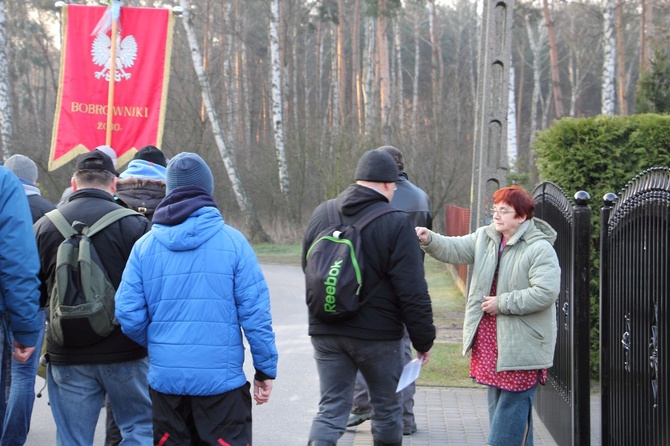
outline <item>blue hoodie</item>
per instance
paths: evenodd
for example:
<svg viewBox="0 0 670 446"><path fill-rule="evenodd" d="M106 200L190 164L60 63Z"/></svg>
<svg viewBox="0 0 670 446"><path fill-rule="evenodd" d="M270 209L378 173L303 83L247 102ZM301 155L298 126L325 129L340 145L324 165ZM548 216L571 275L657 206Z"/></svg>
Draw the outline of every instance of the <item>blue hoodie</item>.
<svg viewBox="0 0 670 446"><path fill-rule="evenodd" d="M151 231L135 244L116 295L116 315L125 334L140 344L148 347L150 362L148 381L153 389L166 394L203 396L221 394L240 387L247 381L243 371L244 353L242 330L249 343L258 379L275 378L278 359L270 311L269 291L255 254L246 239L239 231L226 225L211 196L200 188L180 187L173 190L156 209Z"/></svg>

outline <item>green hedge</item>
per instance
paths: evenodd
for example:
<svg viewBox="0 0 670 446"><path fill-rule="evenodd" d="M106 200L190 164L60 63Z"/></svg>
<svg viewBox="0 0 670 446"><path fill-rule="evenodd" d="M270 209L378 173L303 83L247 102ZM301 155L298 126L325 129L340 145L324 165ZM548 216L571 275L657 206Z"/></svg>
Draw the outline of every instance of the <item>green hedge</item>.
<svg viewBox="0 0 670 446"><path fill-rule="evenodd" d="M591 277L591 376L597 380L599 369L599 253L600 210L603 205L603 196L610 191L618 195L626 184L638 174L651 167L670 166L670 115L643 114L628 116L600 116L592 118L565 118L558 121L551 127L539 133L533 147L541 181L550 181L558 185L571 197L578 191L585 190L590 194L593 213L593 227L591 253L592 264Z"/></svg>

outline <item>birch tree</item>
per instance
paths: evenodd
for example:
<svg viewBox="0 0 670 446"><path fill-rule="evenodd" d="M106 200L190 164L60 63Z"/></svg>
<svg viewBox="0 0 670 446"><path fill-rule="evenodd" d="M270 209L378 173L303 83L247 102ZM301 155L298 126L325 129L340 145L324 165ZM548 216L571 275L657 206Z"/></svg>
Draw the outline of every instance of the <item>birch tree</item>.
<svg viewBox="0 0 670 446"><path fill-rule="evenodd" d="M533 59L532 63L533 79L533 84L531 96L530 113L530 127L529 148L533 145L538 128L538 103L540 99L541 91L542 61L541 57L543 48L546 41L546 29L538 20L535 27L530 23L530 18L526 15L526 27L528 36L528 40Z"/></svg>
<svg viewBox="0 0 670 446"><path fill-rule="evenodd" d="M12 130L12 107L10 93L8 64L7 55L6 14L4 0L0 0L0 136L2 140L2 154L5 161L12 153L12 141L13 137Z"/></svg>
<svg viewBox="0 0 670 446"><path fill-rule="evenodd" d="M616 45L614 19L615 6L615 0L603 0L603 60L602 79L601 102L601 113L604 115L614 115L615 101L615 78L616 56Z"/></svg>
<svg viewBox="0 0 670 446"><path fill-rule="evenodd" d="M237 168L233 154L226 144L221 122L213 102L209 80L202 64L203 59L195 30L191 21L190 6L190 0L180 0L180 4L183 10L182 23L186 33L194 67L197 77L206 111L213 131L216 143L225 166L239 207L243 215L245 225L249 228L251 239L258 242L267 242L271 241L270 237L264 232L253 206L237 173Z"/></svg>
<svg viewBox="0 0 670 446"><path fill-rule="evenodd" d="M364 70L365 75L364 92L365 126L365 134L369 136L372 132L376 110L374 98L376 93L374 88L375 72L375 45L376 41L375 37L376 33L375 22L374 17L365 16L365 37L366 47Z"/></svg>
<svg viewBox="0 0 670 446"><path fill-rule="evenodd" d="M394 101L398 116L398 125L400 133L404 133L405 127L405 116L403 98L403 86L404 82L403 73L402 44L400 28L400 19L396 18L394 21L394 36L396 68L394 71L396 78L394 83L395 87Z"/></svg>
<svg viewBox="0 0 670 446"><path fill-rule="evenodd" d="M272 76L272 102L273 124L273 133L279 172L279 179L280 189L288 206L290 199L291 190L288 171L288 165L286 157L284 139L284 130L282 94L282 78L278 28L279 26L279 0L272 0L271 7L270 34L270 45Z"/></svg>

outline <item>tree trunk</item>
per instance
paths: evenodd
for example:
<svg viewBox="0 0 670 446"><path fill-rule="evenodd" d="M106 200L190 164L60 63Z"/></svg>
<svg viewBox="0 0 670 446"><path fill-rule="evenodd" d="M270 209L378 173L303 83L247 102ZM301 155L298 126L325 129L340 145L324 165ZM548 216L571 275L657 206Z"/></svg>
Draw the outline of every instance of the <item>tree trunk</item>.
<svg viewBox="0 0 670 446"><path fill-rule="evenodd" d="M507 136L507 159L509 167L518 170L515 168L518 152L518 140L516 128L516 103L514 99L515 97L515 72L513 64L510 68L510 72L508 92L509 95L508 100L508 113Z"/></svg>
<svg viewBox="0 0 670 446"><path fill-rule="evenodd" d="M538 128L538 104L541 92L541 78L542 72L541 55L542 43L546 36L545 29L538 21L537 26L537 33L535 33L527 15L526 18L528 40L533 59L532 65L533 71L533 87L531 96L529 148L533 145Z"/></svg>
<svg viewBox="0 0 670 446"><path fill-rule="evenodd" d="M337 104L338 120L341 126L345 124L346 108L346 95L347 75L346 52L344 47L345 41L345 20L342 19L345 17L345 4L344 0L338 0L338 17L340 18L337 29L337 77L338 85Z"/></svg>
<svg viewBox="0 0 670 446"><path fill-rule="evenodd" d="M603 9L603 59L601 105L601 114L606 115L614 115L615 103L615 87L616 45L614 20L615 0L604 0Z"/></svg>
<svg viewBox="0 0 670 446"><path fill-rule="evenodd" d="M439 75L439 42L437 37L436 24L435 0L431 0L428 4L429 10L429 25L431 48L431 71L432 93L432 108L433 128L436 133L438 132L440 119L440 101L441 93Z"/></svg>
<svg viewBox="0 0 670 446"><path fill-rule="evenodd" d="M383 130L382 137L384 144L391 144L391 122L390 118L391 96L391 83L389 53L389 44L387 34L387 28L388 20L384 14L377 14L377 43L378 55L379 97L380 122Z"/></svg>
<svg viewBox="0 0 670 446"><path fill-rule="evenodd" d="M396 69L394 71L396 74L395 88L394 101L395 106L394 107L398 114L397 118L398 122L398 129L401 134L404 134L405 126L405 118L403 98L403 92L404 90L403 85L404 81L403 76L402 51L402 45L400 27L400 19L396 18L394 21L394 32Z"/></svg>
<svg viewBox="0 0 670 446"><path fill-rule="evenodd" d="M555 34L554 24L552 20L548 3L548 0L543 0L543 12L549 39L551 71L551 78L555 111L555 118L558 119L562 118L564 113L563 100L560 78L559 61L558 49Z"/></svg>
<svg viewBox="0 0 670 446"><path fill-rule="evenodd" d="M616 33L617 53L618 90L619 108L621 115L628 115L627 90L627 78L625 66L625 55L624 24L624 0L619 0L616 9Z"/></svg>
<svg viewBox="0 0 670 446"><path fill-rule="evenodd" d="M640 0L641 7L640 22L640 55L639 72L641 73L648 70L652 51L649 44L654 33L653 22L653 18L654 0Z"/></svg>
<svg viewBox="0 0 670 446"><path fill-rule="evenodd" d="M280 21L279 12L279 0L272 0L271 9L270 34L270 44L272 79L272 97L273 133L277 159L280 190L284 196L285 202L290 210L291 199L291 190L284 141L284 130L282 90L283 83L282 78L281 62L278 29ZM295 223L296 219L293 212L289 212L289 218Z"/></svg>
<svg viewBox="0 0 670 446"><path fill-rule="evenodd" d="M3 161L12 155L13 132L12 131L12 107L9 82L8 57L7 51L8 47L6 32L6 17L5 4L4 0L0 0L0 137L2 141L2 151Z"/></svg>
<svg viewBox="0 0 670 446"><path fill-rule="evenodd" d="M360 25L361 21L360 17L361 3L362 0L355 0L351 29L352 41L352 99L358 135L362 133L364 126L364 122L363 109L364 105L363 92L363 83L361 73L360 33Z"/></svg>
<svg viewBox="0 0 670 446"><path fill-rule="evenodd" d="M413 21L414 30L414 73L412 93L412 130L411 128L412 146L414 147L417 141L419 106L419 84L421 60L420 53L420 44L421 40L420 35L421 13L421 9L416 4L413 8L414 22Z"/></svg>
<svg viewBox="0 0 670 446"><path fill-rule="evenodd" d="M366 43L365 48L367 49L365 57L365 66L364 70L365 74L364 98L365 120L365 132L366 136L371 135L374 123L374 116L376 116L375 95L374 85L375 75L375 21L373 17L366 16L365 21L365 37Z"/></svg>
<svg viewBox="0 0 670 446"><path fill-rule="evenodd" d="M196 33L190 20L190 0L179 0L183 10L182 21L188 40L194 68L196 72L207 114L209 118L217 145L228 174L235 197L245 220L245 226L249 228L251 241L260 242L267 242L271 241L270 237L264 232L253 206L238 175L233 155L226 145L220 119L213 103L209 81L202 65L202 56L199 46Z"/></svg>

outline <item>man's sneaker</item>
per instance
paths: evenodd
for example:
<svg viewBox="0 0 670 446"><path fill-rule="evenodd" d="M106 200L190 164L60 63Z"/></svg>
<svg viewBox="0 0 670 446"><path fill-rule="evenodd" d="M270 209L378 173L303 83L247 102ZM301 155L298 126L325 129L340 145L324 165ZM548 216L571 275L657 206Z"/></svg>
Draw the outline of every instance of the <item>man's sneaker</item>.
<svg viewBox="0 0 670 446"><path fill-rule="evenodd" d="M417 427L416 423L411 423L413 424L404 426L403 431L403 435L411 435L417 431Z"/></svg>
<svg viewBox="0 0 670 446"><path fill-rule="evenodd" d="M371 419L371 412L367 412L358 414L352 412L349 417L347 424L347 427L351 427L359 425L364 422Z"/></svg>

